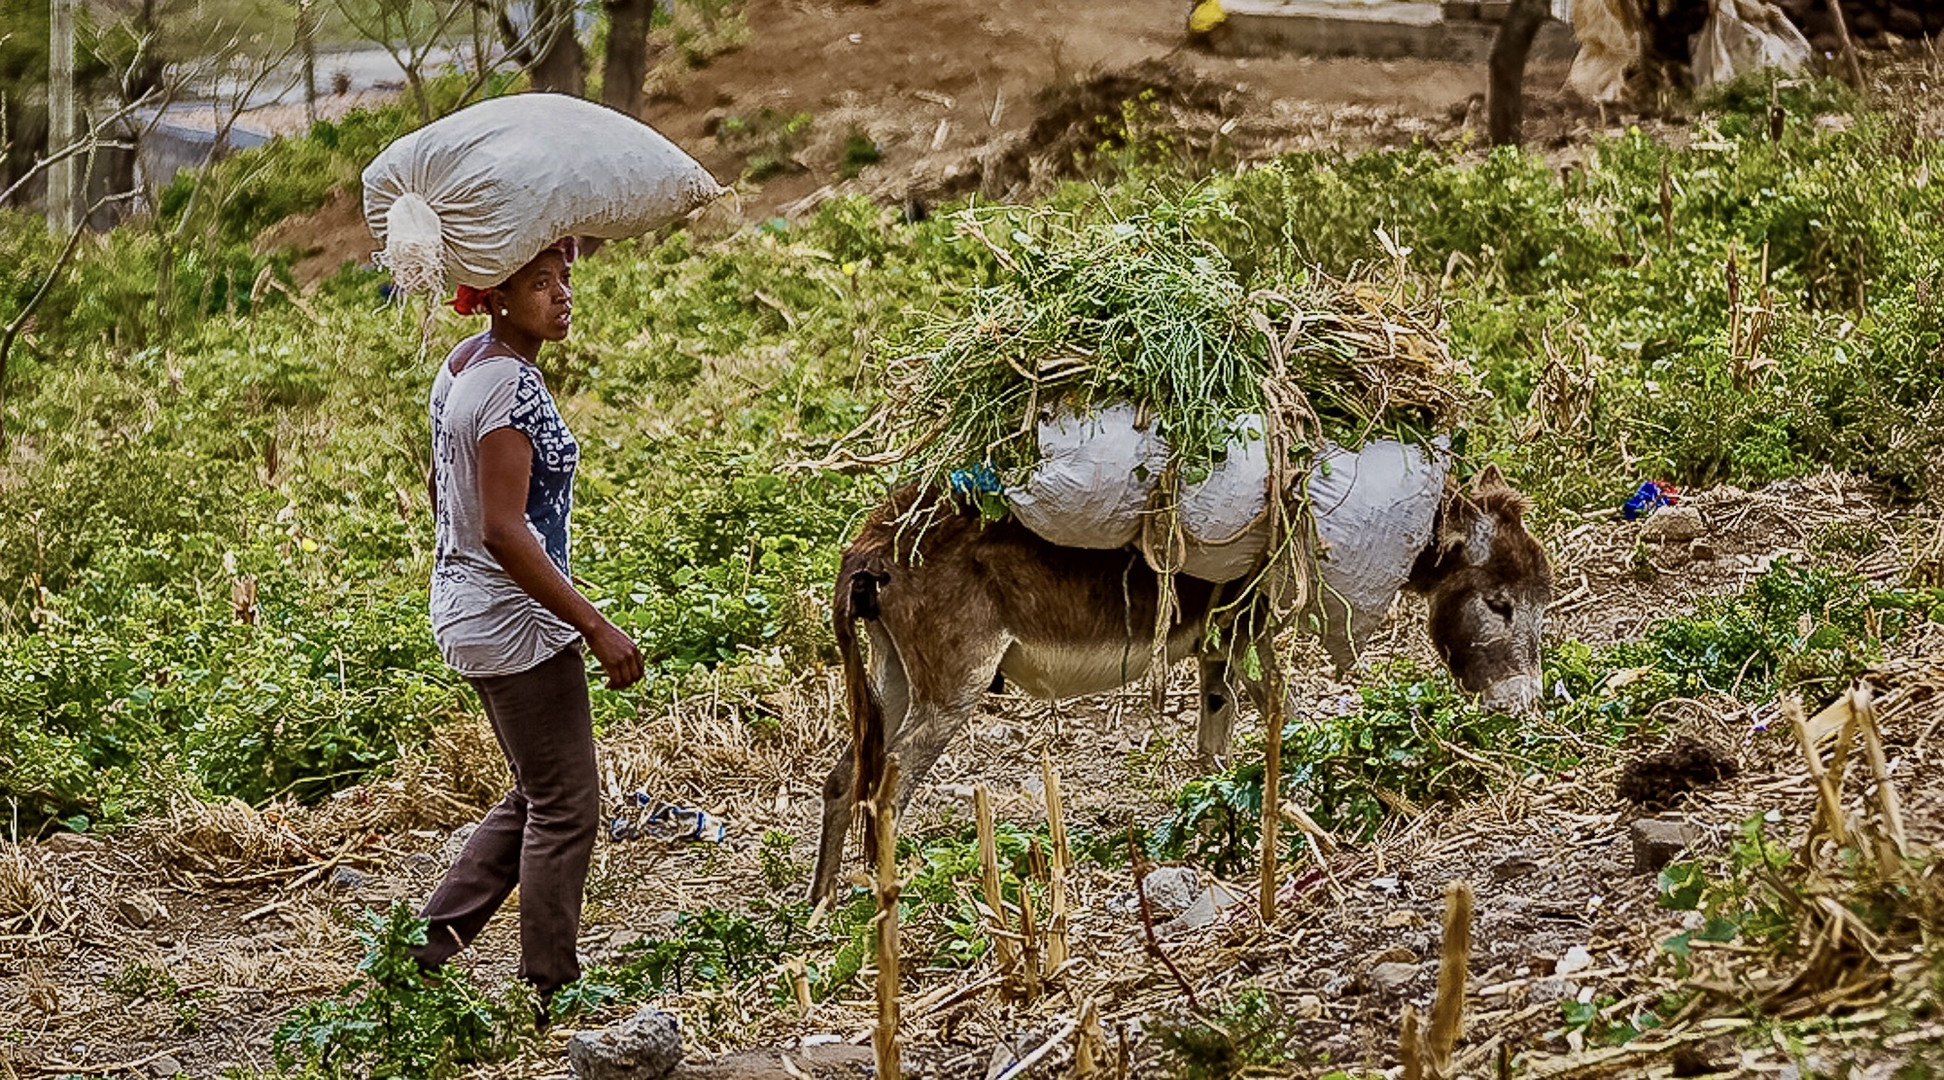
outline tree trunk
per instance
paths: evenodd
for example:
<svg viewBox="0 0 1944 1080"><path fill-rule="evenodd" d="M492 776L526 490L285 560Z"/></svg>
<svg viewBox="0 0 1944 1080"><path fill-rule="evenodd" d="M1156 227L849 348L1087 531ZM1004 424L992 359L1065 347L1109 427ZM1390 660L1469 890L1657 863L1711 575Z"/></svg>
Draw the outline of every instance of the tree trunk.
<svg viewBox="0 0 1944 1080"><path fill-rule="evenodd" d="M609 32L603 72L602 102L616 109L638 117L644 104L642 90L646 78L648 61L648 38L655 0L603 0L609 19Z"/></svg>
<svg viewBox="0 0 1944 1080"><path fill-rule="evenodd" d="M66 150L77 140L75 70L74 66L75 40L74 0L53 0L51 11L48 97L49 119L48 153L55 154ZM49 231L58 235L71 230L77 218L77 159L71 154L54 162L47 171L46 216Z"/></svg>
<svg viewBox="0 0 1944 1080"><path fill-rule="evenodd" d="M546 27L544 42L537 50L537 56L530 72L535 89L581 95L585 89L585 54L575 32L575 6L572 0L535 0L533 11L536 25Z"/></svg>
<svg viewBox="0 0 1944 1080"><path fill-rule="evenodd" d="M1489 62L1488 117L1489 137L1493 145L1518 145L1522 138L1523 103L1522 98L1524 72L1532 43L1539 28L1550 14L1548 0L1513 0L1513 4L1495 39Z"/></svg>
<svg viewBox="0 0 1944 1080"><path fill-rule="evenodd" d="M512 20L506 4L487 0L474 0L474 10L476 19L483 12L491 15L498 33L509 57L523 70L529 70L534 66L535 56L530 42L526 40ZM479 64L483 70L485 62L482 57Z"/></svg>

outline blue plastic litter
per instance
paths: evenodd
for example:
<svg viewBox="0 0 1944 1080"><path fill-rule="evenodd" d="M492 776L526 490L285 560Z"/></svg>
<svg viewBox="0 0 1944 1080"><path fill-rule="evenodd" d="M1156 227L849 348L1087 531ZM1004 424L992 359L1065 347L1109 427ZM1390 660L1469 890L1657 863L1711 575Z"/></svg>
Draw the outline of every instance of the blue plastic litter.
<svg viewBox="0 0 1944 1080"><path fill-rule="evenodd" d="M715 844L724 842L727 832L726 823L705 811L653 800L647 793L638 791L626 797L624 810L611 818L608 831L612 841L624 841L649 836L678 841L691 841Z"/></svg>
<svg viewBox="0 0 1944 1080"><path fill-rule="evenodd" d="M954 470L949 475L949 482L952 492L957 495L991 494L1002 491L1003 486L997 474L987 464L978 464L969 469Z"/></svg>
<svg viewBox="0 0 1944 1080"><path fill-rule="evenodd" d="M648 824L661 830L676 839L713 843L721 843L726 837L726 825L702 810L665 804L649 816Z"/></svg>
<svg viewBox="0 0 1944 1080"><path fill-rule="evenodd" d="M1649 515L1663 506L1676 505L1679 501L1678 489L1662 481L1649 480L1643 482L1631 497L1626 500L1621 511L1623 518L1630 521Z"/></svg>

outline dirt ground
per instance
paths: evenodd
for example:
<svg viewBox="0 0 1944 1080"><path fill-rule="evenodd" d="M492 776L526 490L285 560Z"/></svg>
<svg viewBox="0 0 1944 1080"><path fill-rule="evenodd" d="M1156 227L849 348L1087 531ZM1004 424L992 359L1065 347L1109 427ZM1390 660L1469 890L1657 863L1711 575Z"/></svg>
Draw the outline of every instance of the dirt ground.
<svg viewBox="0 0 1944 1080"><path fill-rule="evenodd" d="M493 795L495 755L482 725L461 731L396 777L302 811L183 807L173 818L102 839L65 835L13 854L50 892L45 923L12 938L0 1009L21 1025L0 1048L5 1075L152 1073L157 1060L201 1078L270 1064L269 1035L286 1009L349 981L358 955L345 923L351 912L423 899L456 852L463 825ZM1320 1075L1325 1066L1394 1067L1400 1009L1432 1000L1445 885L1467 880L1476 892L1463 1072L1482 1076L1503 1046L1534 1076L1581 1049L1561 1031L1559 1001L1578 998L1626 1011L1653 1000L1667 973L1654 942L1682 928L1681 913L1657 909L1655 877L1634 868L1628 824L1642 813L1613 794L1618 760L1591 746L1585 770L1507 780L1482 801L1402 813L1373 843L1346 843L1315 866L1286 867L1279 921L1265 929L1245 902L1208 925L1163 939L1185 980L1204 996L1247 980L1276 996L1300 1037L1299 1075ZM766 831L787 833L792 863L806 875L816 834L821 773L837 751L842 698L832 672L814 672L765 701L729 694L687 702L602 739L602 765L611 805L637 790L718 813L730 828L722 845L601 841L589 889L582 951L597 960L703 906L736 907L767 893L758 852ZM1691 498L1692 526L1599 520L1549 535L1563 596L1549 633L1596 643L1633 636L1646 621L1690 608L1700 596L1733 589L1783 554L1806 559L1829 531L1878 529L1879 543L1843 563L1886 580L1901 573L1919 529L1861 481L1830 474L1753 493L1722 489ZM1059 767L1069 823L1107 828L1157 819L1192 769L1192 686L1183 670L1158 724L1136 692L1056 705L1000 694L938 764L903 828L918 834L968 820L974 785L989 786L998 818L1028 826L1044 818L1041 758ZM1093 998L1110 1039L1127 1044L1137 1068L1152 1055L1143 1030L1179 1002L1168 971L1142 957L1128 874L1089 866L1075 872L1074 965L1053 992L1032 1003L999 1001L982 966L910 971L906 1059L911 1076L988 1077L994 1056L1025 1055ZM866 984L852 996L799 1010L698 992L664 999L688 1024L689 1077L866 1076L871 1007ZM1671 814L1714 850L1752 813L1774 809L1798 833L1815 807L1814 788L1771 703L1746 710L1723 700L1673 702L1672 729L1727 749L1741 764L1734 780L1690 796ZM1934 626L1899 645L1885 668L1885 736L1915 842L1944 843L1944 744L1930 687L1944 685ZM510 910L460 960L488 985L512 977L518 937ZM1705 1047L1722 1075L1792 1075L1784 1050L1741 1051L1719 1037ZM1297 708L1313 713L1335 709L1346 691L1302 645ZM1372 659L1428 659L1419 611L1403 604ZM553 1052L478 1076L564 1076L558 1029ZM130 992L131 974L146 967L176 980L169 992ZM1839 1024L1806 1053L1839 1062L1850 1034ZM1667 1064L1634 1060L1580 1075L1667 1075ZM758 736L745 717L756 709L782 719L774 733Z"/></svg>

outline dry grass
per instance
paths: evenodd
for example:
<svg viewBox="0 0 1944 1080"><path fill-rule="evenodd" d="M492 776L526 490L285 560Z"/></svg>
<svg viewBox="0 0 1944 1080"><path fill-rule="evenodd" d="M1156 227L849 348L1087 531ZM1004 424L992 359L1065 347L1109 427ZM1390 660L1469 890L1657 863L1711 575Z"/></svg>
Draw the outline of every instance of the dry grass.
<svg viewBox="0 0 1944 1080"><path fill-rule="evenodd" d="M222 876L290 864L306 857L318 858L305 841L284 822L290 808L275 803L262 812L236 799L209 804L185 793L173 798L164 813L136 828L147 840L154 857L170 871Z"/></svg>
<svg viewBox="0 0 1944 1080"><path fill-rule="evenodd" d="M0 843L0 933L32 933L59 904L59 894L44 854L15 842Z"/></svg>

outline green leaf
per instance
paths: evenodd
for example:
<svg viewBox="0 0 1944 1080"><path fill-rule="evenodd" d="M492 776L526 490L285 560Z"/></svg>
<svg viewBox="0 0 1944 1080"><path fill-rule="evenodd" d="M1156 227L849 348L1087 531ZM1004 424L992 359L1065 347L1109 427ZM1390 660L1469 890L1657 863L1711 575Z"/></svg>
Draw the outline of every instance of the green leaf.
<svg viewBox="0 0 1944 1080"><path fill-rule="evenodd" d="M1709 882L1704 869L1698 862L1678 862L1670 864L1658 874L1658 900L1661 906L1674 910L1697 910Z"/></svg>

